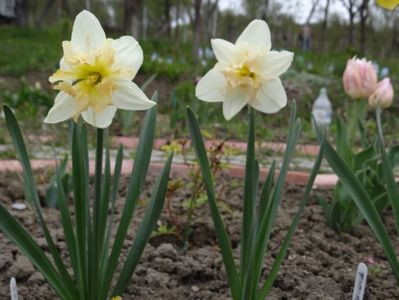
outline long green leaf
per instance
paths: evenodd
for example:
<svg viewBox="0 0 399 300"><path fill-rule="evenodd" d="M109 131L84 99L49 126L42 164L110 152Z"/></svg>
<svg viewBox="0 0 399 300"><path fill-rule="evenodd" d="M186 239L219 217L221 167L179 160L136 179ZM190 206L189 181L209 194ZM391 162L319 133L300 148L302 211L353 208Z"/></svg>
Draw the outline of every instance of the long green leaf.
<svg viewBox="0 0 399 300"><path fill-rule="evenodd" d="M62 279L42 250L32 238L7 210L1 203L0 205L0 230L4 232L18 247L29 259L34 265L43 275L49 283L55 290L62 299L67 299L72 300L76 299L75 296L76 290L68 290L65 286Z"/></svg>
<svg viewBox="0 0 399 300"><path fill-rule="evenodd" d="M296 112L297 110L296 103L295 100L292 104L291 113L289 123L288 139L282 164L280 171L272 196L274 198L278 201L270 201L274 206L272 209L272 216L271 223L273 223L276 217L277 209L279 205L285 182L291 160L294 153L296 144L298 140L301 130L301 123L299 119L296 119Z"/></svg>
<svg viewBox="0 0 399 300"><path fill-rule="evenodd" d="M147 79L146 79L140 87L141 90L144 91L145 91L150 84L154 81L158 74L154 74L152 75Z"/></svg>
<svg viewBox="0 0 399 300"><path fill-rule="evenodd" d="M273 224L277 215L277 211L283 190L283 186L285 182L288 171L289 164L293 155L295 148L295 146L301 130L301 124L296 118L296 103L293 101L289 122L289 130L288 139L284 156L282 166L270 199L267 204L263 216L262 220L260 220L260 225L258 231L257 230L255 253L252 264L254 269L254 276L253 285L258 284L261 274L261 269L269 240Z"/></svg>
<svg viewBox="0 0 399 300"><path fill-rule="evenodd" d="M258 219L258 228L263 217L267 206L270 199L270 195L273 187L276 162L274 159L270 167L264 184L262 190L260 197L259 203L258 214L257 221Z"/></svg>
<svg viewBox="0 0 399 300"><path fill-rule="evenodd" d="M319 152L313 167L312 171L308 180L300 206L293 220L284 240L276 257L273 264L271 269L261 290L257 299L261 300L265 299L277 276L278 271L285 256L287 252L289 244L291 240L295 230L304 211L304 209L309 199L310 193L312 189L314 181L320 168L323 156L324 146L324 142L322 142Z"/></svg>
<svg viewBox="0 0 399 300"><path fill-rule="evenodd" d="M58 191L57 174L55 174L51 179L48 187L46 192L45 199L46 203L49 208L56 208L57 206ZM64 159L62 160L60 164L56 166L56 173L57 173L62 177L66 175L67 166L68 162L68 155L65 155Z"/></svg>
<svg viewBox="0 0 399 300"><path fill-rule="evenodd" d="M98 247L96 255L99 258L94 260L95 266L91 268L97 270L97 275L94 279L95 281L94 285L97 292L98 291L97 285L101 279L101 275L104 270L106 260L104 256L108 248L108 244L105 237L107 224L108 211L109 207L110 193L111 188L110 181L111 173L109 148L107 146L106 151L105 166L103 179L101 183L101 198L99 203L100 207L98 213L99 220L97 221L98 227L98 245L95 247ZM93 298L98 296L96 292L91 294Z"/></svg>
<svg viewBox="0 0 399 300"><path fill-rule="evenodd" d="M248 137L247 146L245 175L244 186L243 213L240 244L240 270L241 280L244 284L244 279L247 274L248 268L248 262L250 258L250 254L252 247L252 242L254 238L255 231L253 228L255 221L256 197L256 192L254 189L254 181L255 155L255 149L254 145L255 141L255 113L253 108L249 108Z"/></svg>
<svg viewBox="0 0 399 300"><path fill-rule="evenodd" d="M395 145L389 149L388 155L391 165L395 168L399 163L399 145Z"/></svg>
<svg viewBox="0 0 399 300"><path fill-rule="evenodd" d="M382 160L383 172L386 183L387 188L387 192L393 211L395 218L395 222L397 234L399 235L399 190L395 178L392 165L391 166L390 160L386 152L385 147L382 128L381 123L381 109L379 105L376 112L377 125L378 129L378 143L380 150Z"/></svg>
<svg viewBox="0 0 399 300"><path fill-rule="evenodd" d="M109 210L109 206L111 191L111 175L110 156L110 152L108 147L106 150L105 166L104 173L104 177L102 183L102 188L100 212L99 231L100 241L100 245L101 253L103 253L103 247L107 248L105 237L107 225L107 221Z"/></svg>
<svg viewBox="0 0 399 300"><path fill-rule="evenodd" d="M43 215L39 198L38 196L33 174L25 145L18 123L12 111L8 106L4 106L4 110L7 127L18 156L23 168L25 194L29 203L34 205L42 230L51 254L54 260L54 262L59 272L64 279L63 283L67 289L74 290L74 286L73 281L64 264L60 256L58 249L55 244L46 225Z"/></svg>
<svg viewBox="0 0 399 300"><path fill-rule="evenodd" d="M259 182L259 162L255 159L254 164L253 172L251 176L252 186L252 201L253 209L252 213L253 213L251 225L249 235L250 239L249 242L248 257L247 261L249 262L247 268L243 277L242 282L241 299L245 300L246 299L252 299L254 294L256 293L256 284L254 284L254 274L253 270L250 265L251 260L253 260L254 252L255 254L256 238L255 240L258 225L256 218L256 205L257 193Z"/></svg>
<svg viewBox="0 0 399 300"><path fill-rule="evenodd" d="M224 263L233 299L237 300L240 298L241 290L241 284L234 261L230 241L217 206L211 171L203 140L196 118L190 108L187 108L187 115L189 127L193 144L201 170L207 194L211 212L217 236L221 249Z"/></svg>
<svg viewBox="0 0 399 300"><path fill-rule="evenodd" d="M165 199L173 156L172 152L165 164L164 168L154 187L149 204L142 221L139 227L131 249L128 255L124 265L120 273L120 275L114 291L113 295L122 295L126 288L133 274L145 247L156 225L156 223L160 216Z"/></svg>
<svg viewBox="0 0 399 300"><path fill-rule="evenodd" d="M79 273L75 273L81 300L86 299L89 294L88 277L89 279L88 270L88 257L90 258L93 256L87 254L87 250L86 246L90 238L88 238L87 225L91 222L87 218L88 210L87 203L89 199L88 195L87 182L88 178L86 178L85 163L83 145L85 143L81 143L81 136L82 136L80 128L78 124L74 124L73 128L72 147L72 173L75 211L76 242L77 252L77 261Z"/></svg>
<svg viewBox="0 0 399 300"><path fill-rule="evenodd" d="M56 189L58 193L57 198L57 203L61 216L61 220L64 231L65 239L72 266L75 275L79 273L78 257L76 239L74 231L71 217L70 212L68 206L68 200L64 191L60 175L60 169L56 167L56 181L57 185L58 185Z"/></svg>
<svg viewBox="0 0 399 300"><path fill-rule="evenodd" d="M85 270L84 272L85 276L84 281L87 286L87 292L89 292L89 282L91 277L90 272L89 266L93 266L97 263L94 259L94 254L93 256L94 248L94 237L92 221L90 209L89 184L90 175L89 172L89 152L88 148L89 144L88 137L87 128L86 124L82 124L82 126L79 126L79 130L80 140L78 141L80 144L79 146L81 150L81 165L83 169L82 171L83 177L81 177L82 182L81 183L82 189L85 195L86 199L84 202L85 211L83 216L86 221L86 231L87 235L86 244L87 253L84 266ZM90 271L93 272L93 270Z"/></svg>
<svg viewBox="0 0 399 300"><path fill-rule="evenodd" d="M134 164L129 183L125 204L115 238L109 259L106 271L102 280L100 297L106 297L107 292L111 284L112 278L117 266L118 261L125 237L137 203L141 190L142 189L149 166L153 144L155 128L156 114L157 107L155 106L146 113L139 139L139 143ZM155 102L157 99L157 95L155 92L152 98Z"/></svg>
<svg viewBox="0 0 399 300"><path fill-rule="evenodd" d="M108 263L110 243L113 224L115 211L116 201L119 189L119 184L121 172L122 163L123 159L123 145L121 144L118 149L115 162L114 170L114 174L112 180L111 208L111 212L108 221L107 230L103 250L101 262L102 269L101 270L101 274L103 274Z"/></svg>

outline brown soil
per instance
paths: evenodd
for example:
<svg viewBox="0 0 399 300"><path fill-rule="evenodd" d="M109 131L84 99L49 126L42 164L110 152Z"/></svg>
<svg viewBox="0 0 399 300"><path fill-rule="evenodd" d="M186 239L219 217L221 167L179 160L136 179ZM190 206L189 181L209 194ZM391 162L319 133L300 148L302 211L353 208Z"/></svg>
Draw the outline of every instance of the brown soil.
<svg viewBox="0 0 399 300"><path fill-rule="evenodd" d="M315 203L315 191L296 232L290 248L268 299L351 299L356 267L359 262L366 262L370 258L375 260L374 271L369 276L365 299L399 299L399 290L381 248L366 225L360 225L350 234L337 234L326 226L320 207ZM152 238L137 268L124 299L174 299L231 299L222 262L207 204L196 210L193 220L188 251L181 250L181 244L177 234L159 235ZM57 299L40 274L34 269L30 263L4 235L0 233L0 299L9 299L8 285L10 277L16 277L20 299ZM242 182L222 175L217 190L227 229L231 237L236 257L239 253L239 241L242 195ZM303 191L302 187L287 185L267 254L265 265L265 275L270 267L272 260L299 204ZM19 175L0 174L0 203L10 208L14 201L23 201L24 195ZM180 189L169 199L172 216L165 208L161 222L181 224L185 218L182 202L190 196L190 190ZM12 210L13 215L31 232L42 248L46 250L46 244L32 210L18 211ZM57 211L45 209L47 221L61 251L65 250L65 245ZM136 212L126 244L126 248L131 245L135 227L143 213L145 200L149 193L153 177L149 176L150 180L142 194L143 198ZM392 216L388 214L386 219L392 237L394 231ZM122 197L118 202L117 214L120 216L124 201ZM126 193L126 178L121 187L121 196ZM331 190L317 191L327 197L331 196ZM46 185L38 187L43 194Z"/></svg>

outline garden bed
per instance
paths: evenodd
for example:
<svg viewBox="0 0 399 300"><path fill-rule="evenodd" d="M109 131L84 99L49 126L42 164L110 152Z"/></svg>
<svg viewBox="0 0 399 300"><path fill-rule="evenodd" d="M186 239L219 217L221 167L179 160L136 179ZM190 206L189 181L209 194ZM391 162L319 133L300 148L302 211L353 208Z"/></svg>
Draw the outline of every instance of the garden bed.
<svg viewBox="0 0 399 300"><path fill-rule="evenodd" d="M351 299L356 269L359 262L375 261L370 267L365 299L399 299L399 292L396 282L381 248L367 226L363 224L356 227L352 233L339 235L327 227L321 209L314 198L317 192L328 198L332 197L332 191L327 189L314 191L295 234L290 247L268 299ZM231 299L222 260L218 247L207 203L195 210L192 225L192 230L187 251L182 250L182 241L179 233L186 220L184 201L190 197L189 185L183 181L183 186L168 197L160 223L177 229L155 234L151 239L140 261L124 299ZM29 262L1 232L0 237L0 299L9 299L9 277L16 277L20 299L56 299L55 295ZM242 200L242 181L222 174L218 180L217 191L220 206L232 243L237 258L239 254L239 240ZM304 188L296 185L287 185L267 253L265 265L265 275L269 268L287 229L299 205ZM10 209L13 202L21 202L24 198L23 186L19 174L0 174L0 202ZM46 248L46 244L32 211L27 209L22 211L10 210L36 239L41 247ZM64 255L66 247L59 221L59 213L55 210L45 209L46 219L51 231ZM131 244L135 228L144 211L146 201L150 193L154 176L150 175L134 217L125 249ZM128 182L124 178L117 204L117 221L122 211ZM390 232L394 232L393 219L389 212L385 217ZM44 194L46 185L39 185L40 194ZM397 240L394 245L398 248L399 244Z"/></svg>

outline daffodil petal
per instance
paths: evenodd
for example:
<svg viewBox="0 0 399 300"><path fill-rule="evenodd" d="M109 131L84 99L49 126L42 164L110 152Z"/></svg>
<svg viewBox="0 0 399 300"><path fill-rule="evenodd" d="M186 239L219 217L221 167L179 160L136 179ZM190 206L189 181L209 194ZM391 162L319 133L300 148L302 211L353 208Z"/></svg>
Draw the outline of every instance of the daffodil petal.
<svg viewBox="0 0 399 300"><path fill-rule="evenodd" d="M94 51L98 49L105 43L106 37L103 29L97 18L91 13L85 10L76 16L73 26L71 41L73 48L77 50L78 52L86 54L89 52Z"/></svg>
<svg viewBox="0 0 399 300"><path fill-rule="evenodd" d="M115 59L114 66L118 68L125 69L129 69L129 75L132 77L129 79L133 79L137 73L143 62L143 53L142 49L137 41L133 37L129 36L123 36L120 38L112 41L112 46L115 51Z"/></svg>
<svg viewBox="0 0 399 300"><path fill-rule="evenodd" d="M137 85L131 81L127 80L122 80L115 81L116 88L112 95L112 101L115 106L121 109L130 110L145 110L150 108L157 104L153 101L149 100L147 97Z"/></svg>
<svg viewBox="0 0 399 300"><path fill-rule="evenodd" d="M66 62L64 57L62 57L59 64L60 64L60 69L63 70L69 70L70 68L70 67L67 62Z"/></svg>
<svg viewBox="0 0 399 300"><path fill-rule="evenodd" d="M204 101L209 102L219 102L224 101L226 93L227 84L227 80L223 74L215 70L211 70L203 76L198 83L196 87L196 97Z"/></svg>
<svg viewBox="0 0 399 300"><path fill-rule="evenodd" d="M236 53L236 49L235 45L225 40L221 39L212 39L211 42L212 48L215 56L218 61L224 63L233 63Z"/></svg>
<svg viewBox="0 0 399 300"><path fill-rule="evenodd" d="M223 103L223 114L226 120L229 120L239 112L248 102L251 94L250 93L247 89L239 86L237 86L237 87L229 89L228 90L226 94L226 98L224 102Z"/></svg>
<svg viewBox="0 0 399 300"><path fill-rule="evenodd" d="M261 85L256 96L250 103L252 107L264 113L275 113L282 109L282 108L286 106L287 102L287 96L284 88L280 79L278 78L274 78L266 82Z"/></svg>
<svg viewBox="0 0 399 300"><path fill-rule="evenodd" d="M266 76L277 77L286 72L287 70L290 66L292 62L294 54L292 52L286 51L270 51L265 57L262 62L262 75Z"/></svg>
<svg viewBox="0 0 399 300"><path fill-rule="evenodd" d="M247 26L238 38L236 42L237 46L248 44L251 48L256 49L262 49L271 50L271 37L270 30L266 22L262 20L254 20Z"/></svg>
<svg viewBox="0 0 399 300"><path fill-rule="evenodd" d="M85 121L86 122L93 126L97 128L105 128L109 127L111 123L117 109L114 105L110 105L100 112L95 112L90 106L87 110L82 112L82 116Z"/></svg>
<svg viewBox="0 0 399 300"><path fill-rule="evenodd" d="M44 121L46 123L52 124L61 122L71 118L79 113L79 108L76 103L73 97L64 92L59 92L57 95L53 106L48 113Z"/></svg>

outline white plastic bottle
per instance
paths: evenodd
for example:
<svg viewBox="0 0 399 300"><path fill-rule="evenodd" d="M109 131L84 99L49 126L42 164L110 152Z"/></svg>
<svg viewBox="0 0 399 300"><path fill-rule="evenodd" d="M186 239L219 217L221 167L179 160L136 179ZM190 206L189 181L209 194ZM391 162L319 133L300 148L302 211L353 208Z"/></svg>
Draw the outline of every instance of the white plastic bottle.
<svg viewBox="0 0 399 300"><path fill-rule="evenodd" d="M327 94L326 88L322 88L319 95L313 104L312 113L319 128L323 130L327 129L331 122L332 116L332 106Z"/></svg>

